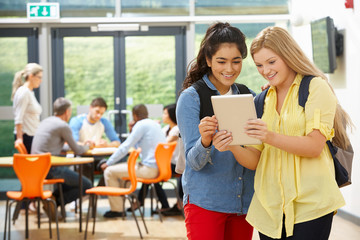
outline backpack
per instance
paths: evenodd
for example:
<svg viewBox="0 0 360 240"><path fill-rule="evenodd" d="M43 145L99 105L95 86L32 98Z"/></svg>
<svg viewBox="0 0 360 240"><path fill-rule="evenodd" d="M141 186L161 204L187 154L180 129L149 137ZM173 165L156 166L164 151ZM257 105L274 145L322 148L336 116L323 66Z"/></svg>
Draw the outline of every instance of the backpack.
<svg viewBox="0 0 360 240"><path fill-rule="evenodd" d="M351 184L351 178L352 162L354 153L351 143L347 149L343 149L337 146L333 145L331 141L327 140L326 143L329 149L332 156L334 162L335 174L336 181L339 187L343 187ZM298 101L299 105L304 108L308 98L309 92L309 85L311 81L314 76L304 76L300 84ZM267 89L257 95L254 101L258 118L261 118L263 114L265 98L269 89Z"/></svg>
<svg viewBox="0 0 360 240"><path fill-rule="evenodd" d="M207 116L211 116L210 117L214 115L214 113L211 101L211 96L216 95L216 90L213 90L209 88L208 87L203 79L201 79L192 84L192 85L198 93L200 101L200 119L201 119ZM240 92L239 94L251 94L250 90L244 85L238 83L234 83L237 87Z"/></svg>
<svg viewBox="0 0 360 240"><path fill-rule="evenodd" d="M192 85L198 93L200 101L200 112L199 116L201 120L204 116L210 116L214 115L214 114L211 101L211 97L212 95L216 95L216 90L212 90L208 88L204 80L202 79L196 82ZM175 168L175 172L182 174L185 168L185 158L183 142L181 137L179 133L179 136L178 143L180 150L179 148L180 155ZM240 94L251 94L250 90L244 85L243 84L235 83L238 88L240 92Z"/></svg>

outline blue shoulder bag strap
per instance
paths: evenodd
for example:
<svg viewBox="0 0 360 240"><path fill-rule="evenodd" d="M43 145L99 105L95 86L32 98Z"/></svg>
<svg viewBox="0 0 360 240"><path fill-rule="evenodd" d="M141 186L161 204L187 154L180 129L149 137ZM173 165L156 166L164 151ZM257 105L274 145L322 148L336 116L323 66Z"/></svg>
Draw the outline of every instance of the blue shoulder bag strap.
<svg viewBox="0 0 360 240"><path fill-rule="evenodd" d="M299 93L298 104L304 108L307 101L309 93L309 85L311 81L314 76L304 76L300 84L299 91ZM269 87L267 89L263 91L258 95L257 95L255 99L254 99L257 116L259 118L261 118L263 114L265 97L266 97Z"/></svg>
<svg viewBox="0 0 360 240"><path fill-rule="evenodd" d="M299 87L299 91L298 104L304 108L308 98L309 94L309 85L311 81L314 76L304 76L301 82Z"/></svg>
<svg viewBox="0 0 360 240"><path fill-rule="evenodd" d="M339 187L348 182L349 178L347 170L343 167L339 161L336 156L338 149L337 147L333 145L331 141L327 140L326 143L329 149L333 159L335 170L335 176L337 183ZM309 93L309 86L310 82L314 76L304 76L300 84L299 91L299 97L298 99L299 105L305 108L305 106Z"/></svg>
<svg viewBox="0 0 360 240"><path fill-rule="evenodd" d="M267 94L269 88L267 88L267 89L263 91L255 97L254 101L257 115L257 118L261 118L263 114L264 106L264 104L265 98Z"/></svg>

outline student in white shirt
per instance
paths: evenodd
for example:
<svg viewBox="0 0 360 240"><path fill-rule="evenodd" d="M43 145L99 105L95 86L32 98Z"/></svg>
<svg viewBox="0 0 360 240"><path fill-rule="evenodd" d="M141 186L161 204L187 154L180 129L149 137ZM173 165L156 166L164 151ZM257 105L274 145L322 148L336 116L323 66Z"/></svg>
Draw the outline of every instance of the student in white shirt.
<svg viewBox="0 0 360 240"><path fill-rule="evenodd" d="M69 124L73 134L74 139L82 144L87 141L91 141L94 146L101 147L118 147L120 144L120 140L116 133L115 129L110 122L106 118L102 117L107 109L107 105L105 101L101 96L97 98L93 99L90 105L88 114L82 114L72 118L71 119ZM102 138L104 134L104 132L110 141L109 142Z"/></svg>

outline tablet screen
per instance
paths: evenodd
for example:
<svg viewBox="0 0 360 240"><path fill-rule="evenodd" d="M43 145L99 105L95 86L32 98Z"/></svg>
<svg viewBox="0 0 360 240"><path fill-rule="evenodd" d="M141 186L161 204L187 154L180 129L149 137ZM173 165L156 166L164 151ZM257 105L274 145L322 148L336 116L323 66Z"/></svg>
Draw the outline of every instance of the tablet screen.
<svg viewBox="0 0 360 240"><path fill-rule="evenodd" d="M256 113L254 102L252 94L240 94L236 95L220 95L212 96L211 99L214 113L218 121L219 126L219 130L226 130L232 133L233 139L232 143L229 145L252 145L261 144L260 140L250 137L245 133L244 126L248 120L257 118Z"/></svg>

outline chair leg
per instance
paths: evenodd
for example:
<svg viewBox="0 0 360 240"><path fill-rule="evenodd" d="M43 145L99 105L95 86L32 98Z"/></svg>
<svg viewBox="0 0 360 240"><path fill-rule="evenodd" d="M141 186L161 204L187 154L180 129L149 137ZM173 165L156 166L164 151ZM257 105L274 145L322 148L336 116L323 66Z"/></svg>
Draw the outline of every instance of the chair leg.
<svg viewBox="0 0 360 240"><path fill-rule="evenodd" d="M161 210L158 206L159 199L156 193L155 188L155 186L152 182L151 186L151 190L154 195L156 199L155 198L156 202L156 208L159 216L160 222L163 222L162 217Z"/></svg>
<svg viewBox="0 0 360 240"><path fill-rule="evenodd" d="M95 205L95 197L92 202L92 206L90 207L92 207L91 216L92 214L91 218L95 218L96 216L96 210L94 210L96 206Z"/></svg>
<svg viewBox="0 0 360 240"><path fill-rule="evenodd" d="M3 240L6 240L7 222L8 215L9 215L9 219L12 217L10 217L11 215L9 212L9 198L7 198L6 203L5 219L4 228L4 236ZM10 225L10 221L9 220L9 225Z"/></svg>
<svg viewBox="0 0 360 240"><path fill-rule="evenodd" d="M60 240L59 228L58 224L58 220L57 205L55 201L53 199L49 198L50 199L47 199L49 205L50 203L54 204L55 212L55 218L57 233L57 239ZM51 212L49 215L49 224L50 238L52 238L51 223ZM48 206L49 211L50 213L50 206Z"/></svg>
<svg viewBox="0 0 360 240"><path fill-rule="evenodd" d="M150 205L151 203L150 208L151 216L152 216L154 215L153 210L153 197L154 195L153 190L153 186L151 183L149 186L150 190L149 188L150 194ZM145 203L145 200L144 201Z"/></svg>
<svg viewBox="0 0 360 240"><path fill-rule="evenodd" d="M77 200L75 200L75 207L74 211L77 215L77 208L78 210L77 204Z"/></svg>
<svg viewBox="0 0 360 240"><path fill-rule="evenodd" d="M19 215L21 209L21 205L20 202L17 202L16 206L14 211L12 221L13 219L13 224L15 224L15 222L17 219Z"/></svg>
<svg viewBox="0 0 360 240"><path fill-rule="evenodd" d="M90 210L92 207L92 212L94 211L93 208L93 194L91 194L89 198L88 213L87 211L86 222L85 232L84 239L86 240L87 238L87 233L88 227L89 217L91 213L90 214Z"/></svg>
<svg viewBox="0 0 360 240"><path fill-rule="evenodd" d="M125 196L121 196L123 199L123 210L125 214L123 214L122 219L123 220L125 220L126 215L125 206L125 199L126 201ZM133 207L132 203L130 207L132 208Z"/></svg>
<svg viewBox="0 0 360 240"><path fill-rule="evenodd" d="M10 234L11 236L11 207L13 203L19 203L19 201L14 201L9 204L8 215L8 239L10 240L11 238Z"/></svg>
<svg viewBox="0 0 360 240"><path fill-rule="evenodd" d="M138 209L140 213L145 229L147 234L149 233L148 230L148 229L145 222L144 218L144 214L140 207ZM138 203L138 206L140 204L138 199L136 195L135 194L131 194L132 200L133 201L135 200L136 203Z"/></svg>
<svg viewBox="0 0 360 240"><path fill-rule="evenodd" d="M66 222L66 214L64 200L62 185L62 183L58 183L58 185L57 183L60 195L61 212L63 219L64 222Z"/></svg>
<svg viewBox="0 0 360 240"><path fill-rule="evenodd" d="M25 238L28 239L29 237L29 233L28 218L28 214L29 200L25 200Z"/></svg>
<svg viewBox="0 0 360 240"><path fill-rule="evenodd" d="M145 203L146 195L148 194L146 194L148 190L147 189L149 186L143 183L142 183L144 187L144 190L142 194L143 207L143 211L145 215ZM141 207L140 205L139 207Z"/></svg>
<svg viewBox="0 0 360 240"><path fill-rule="evenodd" d="M96 217L97 205L98 195L94 195L94 200L93 205L94 203L93 207L94 215L95 213L93 220L93 229L92 233L94 236L95 230Z"/></svg>
<svg viewBox="0 0 360 240"><path fill-rule="evenodd" d="M36 202L37 202L37 217L38 229L40 229L40 198L38 198Z"/></svg>
<svg viewBox="0 0 360 240"><path fill-rule="evenodd" d="M131 201L129 197L127 196L124 197L129 201L129 202L131 206L131 210L133 217L135 220L140 236L141 239L143 239L143 238L138 222L134 212L134 209Z"/></svg>
<svg viewBox="0 0 360 240"><path fill-rule="evenodd" d="M48 208L47 216L48 214L49 224L49 234L51 240L52 237L51 223L52 219L51 221L52 218L50 208L50 200L48 199L46 199L46 204L48 205L47 210Z"/></svg>

